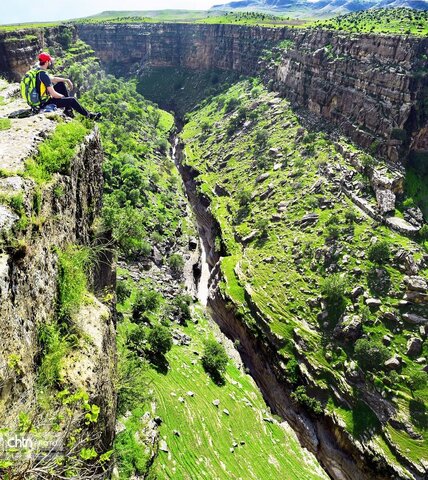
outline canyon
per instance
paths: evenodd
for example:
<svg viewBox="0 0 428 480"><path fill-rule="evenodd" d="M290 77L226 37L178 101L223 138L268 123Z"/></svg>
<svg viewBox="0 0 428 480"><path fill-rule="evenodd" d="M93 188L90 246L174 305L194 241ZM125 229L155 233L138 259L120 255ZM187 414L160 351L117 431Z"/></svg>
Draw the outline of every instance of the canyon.
<svg viewBox="0 0 428 480"><path fill-rule="evenodd" d="M428 48L428 38L364 34L356 35L312 29L271 28L224 25L148 24L81 24L0 34L0 74L15 81L29 68L40 48L65 48L68 43L80 39L92 47L106 70L126 78L156 68L181 68L190 71L230 71L247 76L259 76L276 98L266 97L275 128L288 116L286 110L275 112L283 97L289 101L291 110L297 112L308 129L343 133L359 147L385 159L392 173L400 175L414 156L426 157L428 149L426 52ZM233 268L253 318L261 320L256 332L241 321L238 305L220 286L229 282L221 258L233 256L226 245L229 225L220 216L208 195L203 195L204 179L198 178L205 171L194 166L185 153L186 139L179 138L178 166L187 189L211 271L208 305L215 320L229 337L240 342L239 351L273 411L289 421L304 446L313 453L332 478L339 480L403 478L424 478L426 467L410 460L399 449L395 452L401 463L393 465L350 435L341 422L331 416L317 416L292 402L282 357L277 353L283 346L284 337L269 330L269 318L257 303L238 263ZM44 192L44 217L50 219L43 227L43 240L30 245L24 261L5 252L0 257L1 314L10 319L18 319L0 332L6 344L3 365L19 343L25 342L31 347L21 354L21 370L27 372L18 384L12 378L2 392L4 402L9 405L25 390L32 392L37 351L35 325L49 319L55 304L57 260L50 252L52 243L64 246L66 239L88 245L93 241L93 223L101 208L102 176L101 170L102 154L98 129L85 138L78 155L73 159L70 177L58 177L58 183L66 194L59 200L51 190ZM102 404L105 444L113 438L115 404L111 373L114 368L114 304L105 306L96 302L90 314L96 319L92 365L72 359L84 373L67 372L78 383L84 381L95 400ZM326 192L346 191L345 181L364 170L361 166L362 152L351 153L339 144L335 160L347 160L355 170L335 166L343 176L338 181L334 169L320 163L318 172L328 187ZM212 137L221 151L200 150L208 165L207 172L234 171L225 154L227 136L224 132ZM92 276L93 287L114 287L115 278L110 259ZM394 417L378 392L364 390L364 399L380 417ZM25 191L26 210L30 211L37 193L34 186L9 177L1 182ZM221 179L213 186L205 189L218 198L233 198L234 192L227 179ZM315 389L319 366L310 367L301 374L309 386ZM284 125L296 139L296 149L306 133L302 126L295 133L295 119ZM309 339L295 329L292 342L299 354ZM336 394L341 406L352 404L352 396L347 388ZM252 198L270 199L277 185L270 185L265 192L254 191ZM252 242L248 237L234 233L238 248ZM413 246L418 257L418 269L424 270L426 258ZM400 429L413 432L403 420L393 418ZM239 125L236 141L252 126ZM284 155L271 146L269 155L282 159ZM272 165L274 171L284 172L285 163ZM18 320L22 317L34 319L34 326ZM5 212L4 219L15 221L13 212ZM203 145L204 132L198 132L195 138ZM254 189L266 179L257 177ZM418 227L410 232L409 237L417 236ZM370 177L376 181L377 170L373 170ZM273 257L262 262L274 263ZM387 188L400 190L395 184ZM320 398L326 393L320 388Z"/></svg>

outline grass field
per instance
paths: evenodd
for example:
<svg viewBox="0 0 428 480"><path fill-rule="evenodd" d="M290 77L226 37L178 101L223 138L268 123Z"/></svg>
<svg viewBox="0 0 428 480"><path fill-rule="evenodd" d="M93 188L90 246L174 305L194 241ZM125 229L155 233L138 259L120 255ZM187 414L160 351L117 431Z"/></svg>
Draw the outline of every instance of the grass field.
<svg viewBox="0 0 428 480"><path fill-rule="evenodd" d="M224 386L217 386L202 368L199 358L203 350L203 340L214 335L218 329L210 324L200 311L196 315L199 324L190 323L185 327L179 327L180 331L191 337L190 346L174 346L167 356L169 368L165 375L150 367L148 374L153 390L156 407L154 412L163 419L160 431L161 438L166 441L169 452L159 451L151 471L157 479L186 480L275 480L279 478L286 480L311 480L328 478L310 453L302 449L292 431L273 418L253 380L230 360L225 376L226 382ZM213 400L220 400L218 407L213 404ZM173 431L180 432L178 437ZM190 397L187 392L194 392Z"/></svg>

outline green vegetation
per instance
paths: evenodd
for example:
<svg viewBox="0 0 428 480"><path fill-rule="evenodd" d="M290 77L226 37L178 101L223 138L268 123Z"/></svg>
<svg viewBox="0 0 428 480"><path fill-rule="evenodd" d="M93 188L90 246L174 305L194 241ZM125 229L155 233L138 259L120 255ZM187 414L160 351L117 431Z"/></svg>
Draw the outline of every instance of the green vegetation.
<svg viewBox="0 0 428 480"><path fill-rule="evenodd" d="M312 28L319 28L348 31L354 33L377 33L396 34L428 36L428 11L405 8L377 8L351 13L326 20L314 22Z"/></svg>
<svg viewBox="0 0 428 480"><path fill-rule="evenodd" d="M363 371L368 370L380 370L384 368L383 363L388 359L389 355L388 349L379 342L379 341L363 339L359 339L355 344L354 353L355 351L355 357Z"/></svg>
<svg viewBox="0 0 428 480"><path fill-rule="evenodd" d="M8 130L12 127L12 123L10 119L6 118L0 118L0 131Z"/></svg>
<svg viewBox="0 0 428 480"><path fill-rule="evenodd" d="M253 79L239 82L220 94L205 101L188 116L181 137L185 145L185 162L196 171L200 191L210 199L210 209L220 228L222 251L220 289L229 301L228 307L256 337L266 339L266 330L274 336L276 349L285 365L284 375L294 387L293 398L315 414L324 411L340 416L350 434L366 437L373 427L379 434L379 452L394 463L401 463L392 453L396 447L410 457L424 445L428 438L420 423L413 424L421 439L416 439L400 432L391 436L382 436L388 427L375 423L376 413L366 405L367 423L361 416L360 391L350 386L347 379L349 369L355 369L363 376L366 387L373 390L393 404L398 416L412 422L409 406L413 395L407 381L423 368L406 354L408 337L419 335L417 326L404 322L396 324L388 318L400 317L400 301L405 294L403 266L395 259L401 249L411 252L416 262L424 255L422 246L361 215L347 197L339 197L325 172L333 157L336 166L349 165L341 151L353 152L362 161L372 158L341 138L339 148L323 133L304 129L288 103ZM382 363L396 354L405 359L398 372L387 372ZM346 396L347 404L341 404L331 393L335 388ZM423 313L423 308L410 303L404 311ZM426 404L427 387L423 386L418 395ZM418 275L428 278L428 270L422 264ZM376 297L378 303L365 304L369 296ZM361 182L367 181L363 175L355 174ZM311 190L319 185L319 192Z"/></svg>
<svg viewBox="0 0 428 480"><path fill-rule="evenodd" d="M70 244L62 251L58 251L59 272L58 299L58 312L59 318L64 320L69 319L76 312L83 302L87 289L87 271L92 262L91 255L91 250L87 247Z"/></svg>
<svg viewBox="0 0 428 480"><path fill-rule="evenodd" d="M85 137L89 132L88 128L78 121L73 121L58 125L53 134L39 146L39 150L37 155L26 162L26 175L41 183L49 181L54 173L68 173L71 159L75 156L77 147L82 143Z"/></svg>
<svg viewBox="0 0 428 480"><path fill-rule="evenodd" d="M225 372L228 361L228 357L224 348L221 344L214 340L207 340L204 346L204 351L201 360L202 364L204 368L213 378L217 379L221 379Z"/></svg>

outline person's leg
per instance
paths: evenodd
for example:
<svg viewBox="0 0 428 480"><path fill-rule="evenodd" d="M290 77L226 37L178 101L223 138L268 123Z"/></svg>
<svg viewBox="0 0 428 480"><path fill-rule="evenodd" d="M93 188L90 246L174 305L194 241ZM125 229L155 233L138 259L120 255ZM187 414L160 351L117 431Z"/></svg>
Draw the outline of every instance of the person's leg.
<svg viewBox="0 0 428 480"><path fill-rule="evenodd" d="M69 97L69 95L65 82L59 82L54 85L54 87L55 91L65 96L65 97Z"/></svg>
<svg viewBox="0 0 428 480"><path fill-rule="evenodd" d="M82 106L80 104L74 97L64 97L62 98L51 98L49 103L53 103L57 106L61 108L69 109L73 109L84 116L88 117L89 116L89 112Z"/></svg>

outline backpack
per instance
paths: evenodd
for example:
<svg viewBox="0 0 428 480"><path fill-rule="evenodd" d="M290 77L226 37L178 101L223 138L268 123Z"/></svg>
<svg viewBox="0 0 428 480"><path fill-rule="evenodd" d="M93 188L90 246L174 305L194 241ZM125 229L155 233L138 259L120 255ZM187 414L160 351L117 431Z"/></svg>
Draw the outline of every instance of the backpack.
<svg viewBox="0 0 428 480"><path fill-rule="evenodd" d="M40 93L37 88L37 76L40 72L40 68L34 68L26 73L21 81L20 86L21 90L21 94L23 98L33 110L39 109L42 103L49 97L45 98L41 98Z"/></svg>

